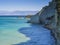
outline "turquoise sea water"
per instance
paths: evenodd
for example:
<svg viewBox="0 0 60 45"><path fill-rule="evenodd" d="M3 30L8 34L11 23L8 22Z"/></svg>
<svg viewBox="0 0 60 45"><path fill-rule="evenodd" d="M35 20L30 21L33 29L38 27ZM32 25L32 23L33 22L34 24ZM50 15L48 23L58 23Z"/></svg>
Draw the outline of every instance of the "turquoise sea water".
<svg viewBox="0 0 60 45"><path fill-rule="evenodd" d="M29 40L31 39L29 37L25 37L27 36L21 33L17 31L19 30L19 29L23 27L30 27L30 24L25 23L27 22L27 19L23 18L13 17L0 17L0 45L10 45L19 43L28 41Z"/></svg>

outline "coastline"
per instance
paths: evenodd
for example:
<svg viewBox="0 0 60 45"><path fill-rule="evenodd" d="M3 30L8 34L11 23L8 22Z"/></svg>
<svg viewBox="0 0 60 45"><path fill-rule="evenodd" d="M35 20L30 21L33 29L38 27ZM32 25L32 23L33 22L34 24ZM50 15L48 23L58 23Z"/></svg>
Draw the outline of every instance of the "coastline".
<svg viewBox="0 0 60 45"><path fill-rule="evenodd" d="M31 38L32 39L27 42L24 42L20 44L14 44L17 45L54 45L54 41L55 43L53 36L52 38L50 30L47 29L42 27L43 26L41 26L37 24L38 25L31 25L31 27L25 27L18 30L19 32L25 34L26 36Z"/></svg>

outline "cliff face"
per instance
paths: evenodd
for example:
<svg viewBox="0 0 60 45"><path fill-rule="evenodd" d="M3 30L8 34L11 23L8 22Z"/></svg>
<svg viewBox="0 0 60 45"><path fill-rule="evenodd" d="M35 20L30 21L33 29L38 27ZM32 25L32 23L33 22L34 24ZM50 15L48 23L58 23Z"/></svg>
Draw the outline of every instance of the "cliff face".
<svg viewBox="0 0 60 45"><path fill-rule="evenodd" d="M38 24L39 22L39 16L37 15L35 15L31 17L30 22L33 23Z"/></svg>
<svg viewBox="0 0 60 45"><path fill-rule="evenodd" d="M46 27L50 29L53 29L51 30L54 35L56 39L56 45L60 45L60 0L51 0L53 1L49 3L49 6L44 7L42 13L40 15L40 23L41 23Z"/></svg>
<svg viewBox="0 0 60 45"><path fill-rule="evenodd" d="M46 27L50 29L53 29L51 30L54 35L54 36L56 40L56 45L60 45L60 0L52 0L52 2L50 2L48 6L43 7L41 11L36 14L36 15L31 18L31 21L35 23L40 23L40 24L45 26L43 27Z"/></svg>
<svg viewBox="0 0 60 45"><path fill-rule="evenodd" d="M40 14L40 23L41 23L46 27L52 29L56 28L56 24L57 22L55 13L56 13L55 9L56 11L55 7L55 5L56 7L55 2L51 1L53 2L50 2L48 6L46 6L43 8L41 9L43 10Z"/></svg>
<svg viewBox="0 0 60 45"><path fill-rule="evenodd" d="M55 0L56 5L57 17L57 28L55 36L56 36L57 41L57 45L60 45L60 0Z"/></svg>

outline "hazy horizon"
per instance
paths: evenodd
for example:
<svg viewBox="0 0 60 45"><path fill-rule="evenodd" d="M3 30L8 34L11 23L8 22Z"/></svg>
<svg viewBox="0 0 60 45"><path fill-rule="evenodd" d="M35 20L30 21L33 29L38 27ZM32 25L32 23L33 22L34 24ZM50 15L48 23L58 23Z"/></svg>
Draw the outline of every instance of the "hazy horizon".
<svg viewBox="0 0 60 45"><path fill-rule="evenodd" d="M47 5L48 5L51 0L0 0L0 15L3 14L5 15L7 13L8 15L9 12L22 11L40 11L42 8L43 7ZM18 14L18 13L17 12L17 14Z"/></svg>
<svg viewBox="0 0 60 45"><path fill-rule="evenodd" d="M21 16L32 15L36 14L38 11L11 11L13 12L7 11L2 11L1 13L0 11L0 16Z"/></svg>

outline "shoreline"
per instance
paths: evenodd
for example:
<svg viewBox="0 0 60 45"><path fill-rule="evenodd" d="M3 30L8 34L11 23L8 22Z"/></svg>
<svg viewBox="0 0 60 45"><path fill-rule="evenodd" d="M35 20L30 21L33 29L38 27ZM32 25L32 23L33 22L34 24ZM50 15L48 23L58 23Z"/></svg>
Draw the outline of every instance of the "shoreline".
<svg viewBox="0 0 60 45"><path fill-rule="evenodd" d="M15 44L18 45L53 45L54 44L54 40L52 36L51 35L50 30L47 29L42 27L43 26L37 25L31 25L31 27L25 27L18 30L19 32L25 34L26 36L31 38L31 40L27 42L24 42L20 44Z"/></svg>

